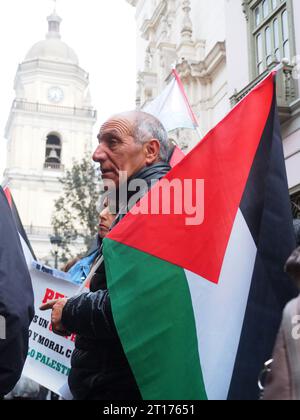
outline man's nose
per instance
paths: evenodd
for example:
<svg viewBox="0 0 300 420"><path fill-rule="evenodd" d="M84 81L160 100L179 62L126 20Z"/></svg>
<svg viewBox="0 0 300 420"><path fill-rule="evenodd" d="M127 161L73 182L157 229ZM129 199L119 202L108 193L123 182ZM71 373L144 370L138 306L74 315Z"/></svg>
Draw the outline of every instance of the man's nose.
<svg viewBox="0 0 300 420"><path fill-rule="evenodd" d="M107 217L107 213L106 209L103 209L101 213L100 214L100 224L104 222L105 220L106 222Z"/></svg>
<svg viewBox="0 0 300 420"><path fill-rule="evenodd" d="M97 147L93 154L93 160L100 163L106 160L107 158L103 144L100 143Z"/></svg>

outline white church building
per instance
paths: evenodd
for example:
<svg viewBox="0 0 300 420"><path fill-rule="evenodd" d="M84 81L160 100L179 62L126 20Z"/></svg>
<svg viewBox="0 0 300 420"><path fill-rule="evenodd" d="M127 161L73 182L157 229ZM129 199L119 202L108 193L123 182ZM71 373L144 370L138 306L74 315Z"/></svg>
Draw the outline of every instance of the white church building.
<svg viewBox="0 0 300 420"><path fill-rule="evenodd" d="M51 245L49 239L52 233L51 220L54 208L54 202L62 193L62 186L59 182L66 169L72 167L72 159L80 159L87 153L91 154L92 148L93 127L97 116L91 102L89 87L89 74L79 66L79 60L74 50L61 40L60 29L61 19L55 11L48 17L48 32L45 39L32 46L17 70L14 87L15 91L15 98L11 107L4 135L8 141L7 160L5 179L11 190L22 220L34 250L38 258L45 261L51 261Z"/></svg>

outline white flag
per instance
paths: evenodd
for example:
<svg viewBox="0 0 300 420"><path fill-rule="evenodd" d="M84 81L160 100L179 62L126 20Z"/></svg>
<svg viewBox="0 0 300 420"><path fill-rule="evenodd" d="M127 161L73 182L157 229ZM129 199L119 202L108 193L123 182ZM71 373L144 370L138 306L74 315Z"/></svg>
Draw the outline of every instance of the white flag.
<svg viewBox="0 0 300 420"><path fill-rule="evenodd" d="M173 71L173 77L171 81L159 96L143 108L143 111L152 115L159 119L167 131L171 131L178 128L186 128L195 129L199 126L197 120L188 100L182 83L175 69Z"/></svg>

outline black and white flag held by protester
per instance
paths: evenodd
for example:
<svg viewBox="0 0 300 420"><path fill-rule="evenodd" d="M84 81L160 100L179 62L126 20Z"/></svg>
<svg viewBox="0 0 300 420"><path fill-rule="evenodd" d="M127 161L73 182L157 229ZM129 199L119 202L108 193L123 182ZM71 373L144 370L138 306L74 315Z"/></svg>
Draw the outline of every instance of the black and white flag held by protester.
<svg viewBox="0 0 300 420"><path fill-rule="evenodd" d="M21 244L20 235L16 227L16 223L6 196L0 186L0 307L1 331L2 335L0 338L0 396L7 394L15 385L19 379L27 356L28 348L28 330L34 314L33 303L33 293L31 281Z"/></svg>

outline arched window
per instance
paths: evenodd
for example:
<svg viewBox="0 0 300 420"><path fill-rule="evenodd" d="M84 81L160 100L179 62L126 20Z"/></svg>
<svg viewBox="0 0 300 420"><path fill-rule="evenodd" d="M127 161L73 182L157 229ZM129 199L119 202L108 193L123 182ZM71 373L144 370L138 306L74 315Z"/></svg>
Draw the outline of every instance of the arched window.
<svg viewBox="0 0 300 420"><path fill-rule="evenodd" d="M47 136L46 146L45 159L45 168L50 169L60 169L61 167L61 155L62 149L61 140L58 135L52 133Z"/></svg>

